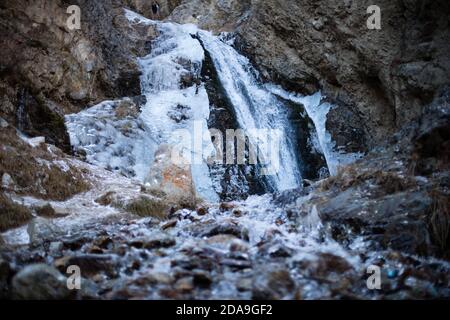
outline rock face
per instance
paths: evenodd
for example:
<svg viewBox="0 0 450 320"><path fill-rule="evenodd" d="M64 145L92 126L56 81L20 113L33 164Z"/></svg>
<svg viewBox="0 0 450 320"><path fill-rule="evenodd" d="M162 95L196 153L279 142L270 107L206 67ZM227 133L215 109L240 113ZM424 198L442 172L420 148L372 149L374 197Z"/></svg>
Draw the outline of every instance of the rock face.
<svg viewBox="0 0 450 320"><path fill-rule="evenodd" d="M247 18L246 14L250 7L252 1L248 0L189 0L185 1L182 1L180 5L174 9L168 19L181 23L193 23L198 25L205 30L210 30L219 32L233 32L239 24Z"/></svg>
<svg viewBox="0 0 450 320"><path fill-rule="evenodd" d="M124 3L128 6L134 11L138 12L144 16L153 20L161 20L167 17L183 0L160 0L156 1L156 0L151 1L147 0L125 0Z"/></svg>
<svg viewBox="0 0 450 320"><path fill-rule="evenodd" d="M450 64L445 52L449 51L450 39L449 26L446 22L450 5L445 1L380 1L376 3L381 9L381 30L369 30L366 25L366 9L371 3L364 1L355 2L329 1L324 4L307 1L258 1L248 21L238 32L242 39L243 50L253 56L256 64L266 71L270 78L295 91L309 92L321 89L338 108L329 115L329 128L338 143L345 146L356 134L345 137L346 133L354 129L364 133L360 146L372 147L382 141L386 135L420 115L422 107L430 102L443 84L450 83L449 72ZM346 129L334 123L348 123Z"/></svg>
<svg viewBox="0 0 450 320"><path fill-rule="evenodd" d="M450 105L447 90L431 104L425 107L420 122L410 124L388 141L388 146L378 148L363 159L347 167L341 169L336 176L323 180L310 190L310 200L306 206L315 206L322 221L329 227L334 238L343 243L348 243L350 238L358 235L373 242L375 248L392 249L418 255L427 256L432 255L446 257L450 257L449 238L450 217L449 212L449 165L447 148L450 140L448 132ZM301 214L303 208L295 204L291 207L294 217L296 212ZM280 197L280 201L295 202L298 196L294 193L294 200L287 200L287 196Z"/></svg>
<svg viewBox="0 0 450 320"><path fill-rule="evenodd" d="M448 1L380 1L376 4L381 8L381 30L368 30L366 22L370 15L366 13L371 1L329 1L325 3L307 0L255 1L193 1L186 1L172 13L171 19L178 21L195 22L202 27L218 32L225 31L235 31L238 36L237 46L245 55L250 57L265 79L282 84L286 89L309 94L320 89L337 108L329 113L327 126L338 146L348 151L364 151L380 143L388 135L399 129L403 124L419 117L424 106L432 101L442 86L450 82L450 62L448 58L450 34L447 20L450 9Z"/></svg>
<svg viewBox="0 0 450 320"><path fill-rule="evenodd" d="M106 99L127 96L135 96L140 94L139 77L140 73L134 57L146 55L153 32L147 28L134 29L129 26L124 14L122 2L113 0L103 1L74 1L69 5L79 5L81 12L81 29L70 30L66 22L70 16L66 11L69 4L63 1L7 1L0 3L0 20L2 27L0 34L0 92L1 116L24 132L32 136L45 136L48 142L56 145L66 151L70 151L70 143L64 126L63 115L79 111L87 106Z"/></svg>

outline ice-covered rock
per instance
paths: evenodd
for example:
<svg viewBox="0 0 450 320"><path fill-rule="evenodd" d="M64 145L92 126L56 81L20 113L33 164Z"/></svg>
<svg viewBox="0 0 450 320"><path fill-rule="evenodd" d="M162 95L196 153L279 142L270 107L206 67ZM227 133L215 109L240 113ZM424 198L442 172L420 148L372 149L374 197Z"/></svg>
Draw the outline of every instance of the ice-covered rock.
<svg viewBox="0 0 450 320"><path fill-rule="evenodd" d="M36 300L59 299L70 299L71 293L67 286L66 279L59 271L52 267L42 264L34 264L26 267L17 274L16 274L12 280L12 286L13 296L15 299Z"/></svg>

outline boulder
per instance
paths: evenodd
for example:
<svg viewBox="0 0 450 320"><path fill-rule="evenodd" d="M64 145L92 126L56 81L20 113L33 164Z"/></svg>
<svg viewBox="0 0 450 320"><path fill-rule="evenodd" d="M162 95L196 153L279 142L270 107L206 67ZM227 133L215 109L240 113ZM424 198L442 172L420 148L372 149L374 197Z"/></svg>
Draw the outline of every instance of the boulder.
<svg viewBox="0 0 450 320"><path fill-rule="evenodd" d="M59 271L54 268L44 264L34 264L25 267L14 276L12 280L12 290L14 299L27 300L59 300L72 298L71 292L67 287L66 277L62 275Z"/></svg>

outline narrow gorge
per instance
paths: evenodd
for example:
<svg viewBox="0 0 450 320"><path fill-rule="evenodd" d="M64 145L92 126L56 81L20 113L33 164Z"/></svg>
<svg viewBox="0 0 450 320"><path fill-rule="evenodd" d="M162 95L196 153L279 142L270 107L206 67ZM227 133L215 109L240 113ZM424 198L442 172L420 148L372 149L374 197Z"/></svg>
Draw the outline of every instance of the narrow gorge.
<svg viewBox="0 0 450 320"><path fill-rule="evenodd" d="M378 1L383 13L381 30L367 30L367 3L335 0L320 4L314 1L136 0L19 1L5 0L0 5L0 174L2 178L0 198L0 299L266 299L427 299L450 298L450 170L450 45L449 4L444 1ZM81 9L80 29L69 29L70 4ZM73 265L81 271L81 286L74 291L67 285ZM369 282L372 268L381 270L380 287L372 288Z"/></svg>

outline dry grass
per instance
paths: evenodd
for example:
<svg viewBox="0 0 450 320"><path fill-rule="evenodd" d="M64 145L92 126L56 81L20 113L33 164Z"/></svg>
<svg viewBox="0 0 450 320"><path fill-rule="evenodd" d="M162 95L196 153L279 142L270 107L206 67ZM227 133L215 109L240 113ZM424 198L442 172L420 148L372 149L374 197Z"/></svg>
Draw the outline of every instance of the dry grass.
<svg viewBox="0 0 450 320"><path fill-rule="evenodd" d="M57 156L50 154L47 150L45 144L39 147L33 148L19 138L13 129L2 129L0 132L0 176L7 172L12 178L15 185L15 190L18 194L31 195L45 199L62 201L78 193L89 190L90 184L85 178L80 170L71 166L67 172L51 162L60 159L61 155Z"/></svg>
<svg viewBox="0 0 450 320"><path fill-rule="evenodd" d="M67 216L67 214L61 213L56 212L54 208L52 207L50 203L47 203L46 205L39 207L35 207L33 208L37 215L43 217L52 219L53 218L58 218Z"/></svg>
<svg viewBox="0 0 450 320"><path fill-rule="evenodd" d="M108 206L112 204L114 200L114 198L115 192L111 191L110 191L96 199L95 202L103 206Z"/></svg>
<svg viewBox="0 0 450 320"><path fill-rule="evenodd" d="M160 219L165 219L170 212L168 212L169 208L167 204L163 199L153 198L145 196L141 196L134 200L125 206L125 210L129 212L137 215L143 217L154 217Z"/></svg>
<svg viewBox="0 0 450 320"><path fill-rule="evenodd" d="M147 217L149 216L164 219L172 212L182 209L186 209L195 210L200 201L199 199L188 196L181 196L165 195L161 197L143 194L134 200L125 205L124 209L131 213L135 214L142 217ZM155 192L160 195L164 193L161 192Z"/></svg>
<svg viewBox="0 0 450 320"><path fill-rule="evenodd" d="M14 203L12 200L2 193L0 193L0 232L8 231L6 230L18 227L28 222L32 217L31 211L27 208L21 205Z"/></svg>
<svg viewBox="0 0 450 320"><path fill-rule="evenodd" d="M42 185L48 195L43 197L46 199L59 200L65 200L76 194L89 190L90 185L79 171L73 167L67 172L65 172L56 166L52 166L46 173L46 174L42 180Z"/></svg>
<svg viewBox="0 0 450 320"><path fill-rule="evenodd" d="M45 206L35 208L35 211L37 215L44 217L49 217L49 218L57 216L56 215L56 213L54 209L50 204L43 205Z"/></svg>
<svg viewBox="0 0 450 320"><path fill-rule="evenodd" d="M163 198L167 197L167 193L162 190L155 187L146 187L142 186L141 188L141 192L154 196L154 197Z"/></svg>
<svg viewBox="0 0 450 320"><path fill-rule="evenodd" d="M186 209L195 210L202 201L199 199L189 194L185 195L178 195L168 194L162 190L157 188L151 188L142 186L140 194L135 198L130 200L122 197L121 195L113 191L110 191L104 194L95 200L95 202L106 207L110 205L116 208L121 209L136 215L143 217L154 217L160 219L164 219L171 213L181 209Z"/></svg>
<svg viewBox="0 0 450 320"><path fill-rule="evenodd" d="M352 187L357 186L369 181L380 187L383 192L387 194L391 194L407 190L416 186L416 183L412 176L401 176L395 172L368 169L356 167L355 165L344 166L339 168L337 174L321 182L319 186L319 191L327 191L336 188L342 191L344 191Z"/></svg>

